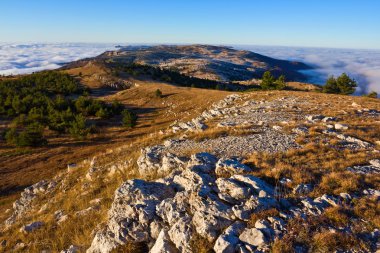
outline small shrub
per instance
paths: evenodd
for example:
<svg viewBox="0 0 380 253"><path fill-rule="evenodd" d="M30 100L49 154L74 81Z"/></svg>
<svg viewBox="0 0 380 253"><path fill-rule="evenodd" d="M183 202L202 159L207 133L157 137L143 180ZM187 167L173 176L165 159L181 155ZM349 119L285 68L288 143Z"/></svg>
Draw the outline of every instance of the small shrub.
<svg viewBox="0 0 380 253"><path fill-rule="evenodd" d="M377 98L378 96L377 92L373 91L368 94L366 96L370 98Z"/></svg>
<svg viewBox="0 0 380 253"><path fill-rule="evenodd" d="M134 127L136 124L137 119L137 115L134 113L126 109L122 111L122 122L125 127Z"/></svg>
<svg viewBox="0 0 380 253"><path fill-rule="evenodd" d="M159 98L163 97L162 96L162 93L160 89L157 89L155 92L155 96Z"/></svg>

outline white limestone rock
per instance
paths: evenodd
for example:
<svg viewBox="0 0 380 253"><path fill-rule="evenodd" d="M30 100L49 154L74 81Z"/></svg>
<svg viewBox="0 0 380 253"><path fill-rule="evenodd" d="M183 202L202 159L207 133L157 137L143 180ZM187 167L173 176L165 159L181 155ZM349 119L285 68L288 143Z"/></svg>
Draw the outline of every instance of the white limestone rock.
<svg viewBox="0 0 380 253"><path fill-rule="evenodd" d="M233 253L237 251L237 247L240 240L239 241L239 236L246 226L243 222L238 222L234 223L230 226L219 236L215 242L213 249L214 249L215 253Z"/></svg>

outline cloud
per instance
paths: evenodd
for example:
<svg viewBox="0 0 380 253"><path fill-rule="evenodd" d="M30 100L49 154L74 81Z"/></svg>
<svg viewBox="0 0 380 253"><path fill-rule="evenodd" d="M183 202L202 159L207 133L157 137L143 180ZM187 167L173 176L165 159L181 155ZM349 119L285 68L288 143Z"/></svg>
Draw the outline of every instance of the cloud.
<svg viewBox="0 0 380 253"><path fill-rule="evenodd" d="M329 75L339 75L344 72L357 80L359 85L356 94L368 93L370 91L375 91L380 93L380 50L339 49L319 48L277 47L273 46L235 46L238 48L252 51L272 57L281 59L301 61L312 65L315 69L311 71L304 71L309 77L309 81L319 84L323 84Z"/></svg>
<svg viewBox="0 0 380 253"><path fill-rule="evenodd" d="M109 44L98 44L76 43L59 43L53 44L33 43L31 44L0 44L0 74L4 75L32 73L33 72L42 70L59 68L64 63L69 62L88 57L92 57L100 54L107 50L115 49L115 45Z"/></svg>

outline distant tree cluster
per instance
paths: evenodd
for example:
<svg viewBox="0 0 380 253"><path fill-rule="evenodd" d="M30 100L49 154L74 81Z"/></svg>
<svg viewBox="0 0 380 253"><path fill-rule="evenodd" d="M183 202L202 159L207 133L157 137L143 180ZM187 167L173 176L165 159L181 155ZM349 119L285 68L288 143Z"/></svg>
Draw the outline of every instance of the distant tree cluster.
<svg viewBox="0 0 380 253"><path fill-rule="evenodd" d="M325 85L323 87L323 93L344 94L346 95L354 93L357 86L357 82L353 79L349 77L345 72L338 77L336 79L334 76L330 76L327 80Z"/></svg>
<svg viewBox="0 0 380 253"><path fill-rule="evenodd" d="M17 79L7 80L0 81L0 115L12 119L9 129L5 133L4 137L8 143L18 146L37 146L46 144L47 140L44 137L44 129L49 129L60 134L69 134L74 137L79 139L84 138L90 133L94 131L94 126L89 126L86 118L91 116L106 119L119 115L123 112L123 106L118 102L114 102L110 104L86 96L86 92L73 77L67 74L54 71L46 71L21 77Z"/></svg>
<svg viewBox="0 0 380 253"><path fill-rule="evenodd" d="M285 89L286 85L285 75L278 76L280 77L276 79L271 73L270 71L265 71L262 77L261 85L261 89L266 90L281 90Z"/></svg>

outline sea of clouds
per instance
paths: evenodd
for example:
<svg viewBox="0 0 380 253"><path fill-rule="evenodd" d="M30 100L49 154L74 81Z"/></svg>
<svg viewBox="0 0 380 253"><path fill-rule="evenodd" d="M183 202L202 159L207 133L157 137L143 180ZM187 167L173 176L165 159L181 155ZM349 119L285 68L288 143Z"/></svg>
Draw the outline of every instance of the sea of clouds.
<svg viewBox="0 0 380 253"><path fill-rule="evenodd" d="M235 48L248 50L275 58L300 61L304 62L314 67L313 70L304 72L309 76L309 82L323 84L329 75L339 75L344 72L355 78L359 84L357 94L366 93L370 91L375 91L380 93L380 50L337 49L318 48L285 47L273 46L234 46ZM47 43L8 44L0 44L0 75L21 74L33 72L46 69L54 69L59 67L64 63L88 57L92 57L100 54L105 51L115 49L116 44L65 43L45 44Z"/></svg>
<svg viewBox="0 0 380 253"><path fill-rule="evenodd" d="M62 64L84 58L96 56L108 50L114 49L116 45L110 44L99 44L77 43L59 43L49 44L41 43L19 44L0 44L0 75L23 74L42 70L59 68Z"/></svg>
<svg viewBox="0 0 380 253"><path fill-rule="evenodd" d="M320 84L324 84L329 75L339 75L345 72L356 80L359 85L356 94L361 94L373 91L380 93L380 50L345 49L319 48L288 47L272 46L235 46L236 48L248 50L275 58L289 60L301 61L310 65L315 68L313 70L304 72L309 76L309 82Z"/></svg>

